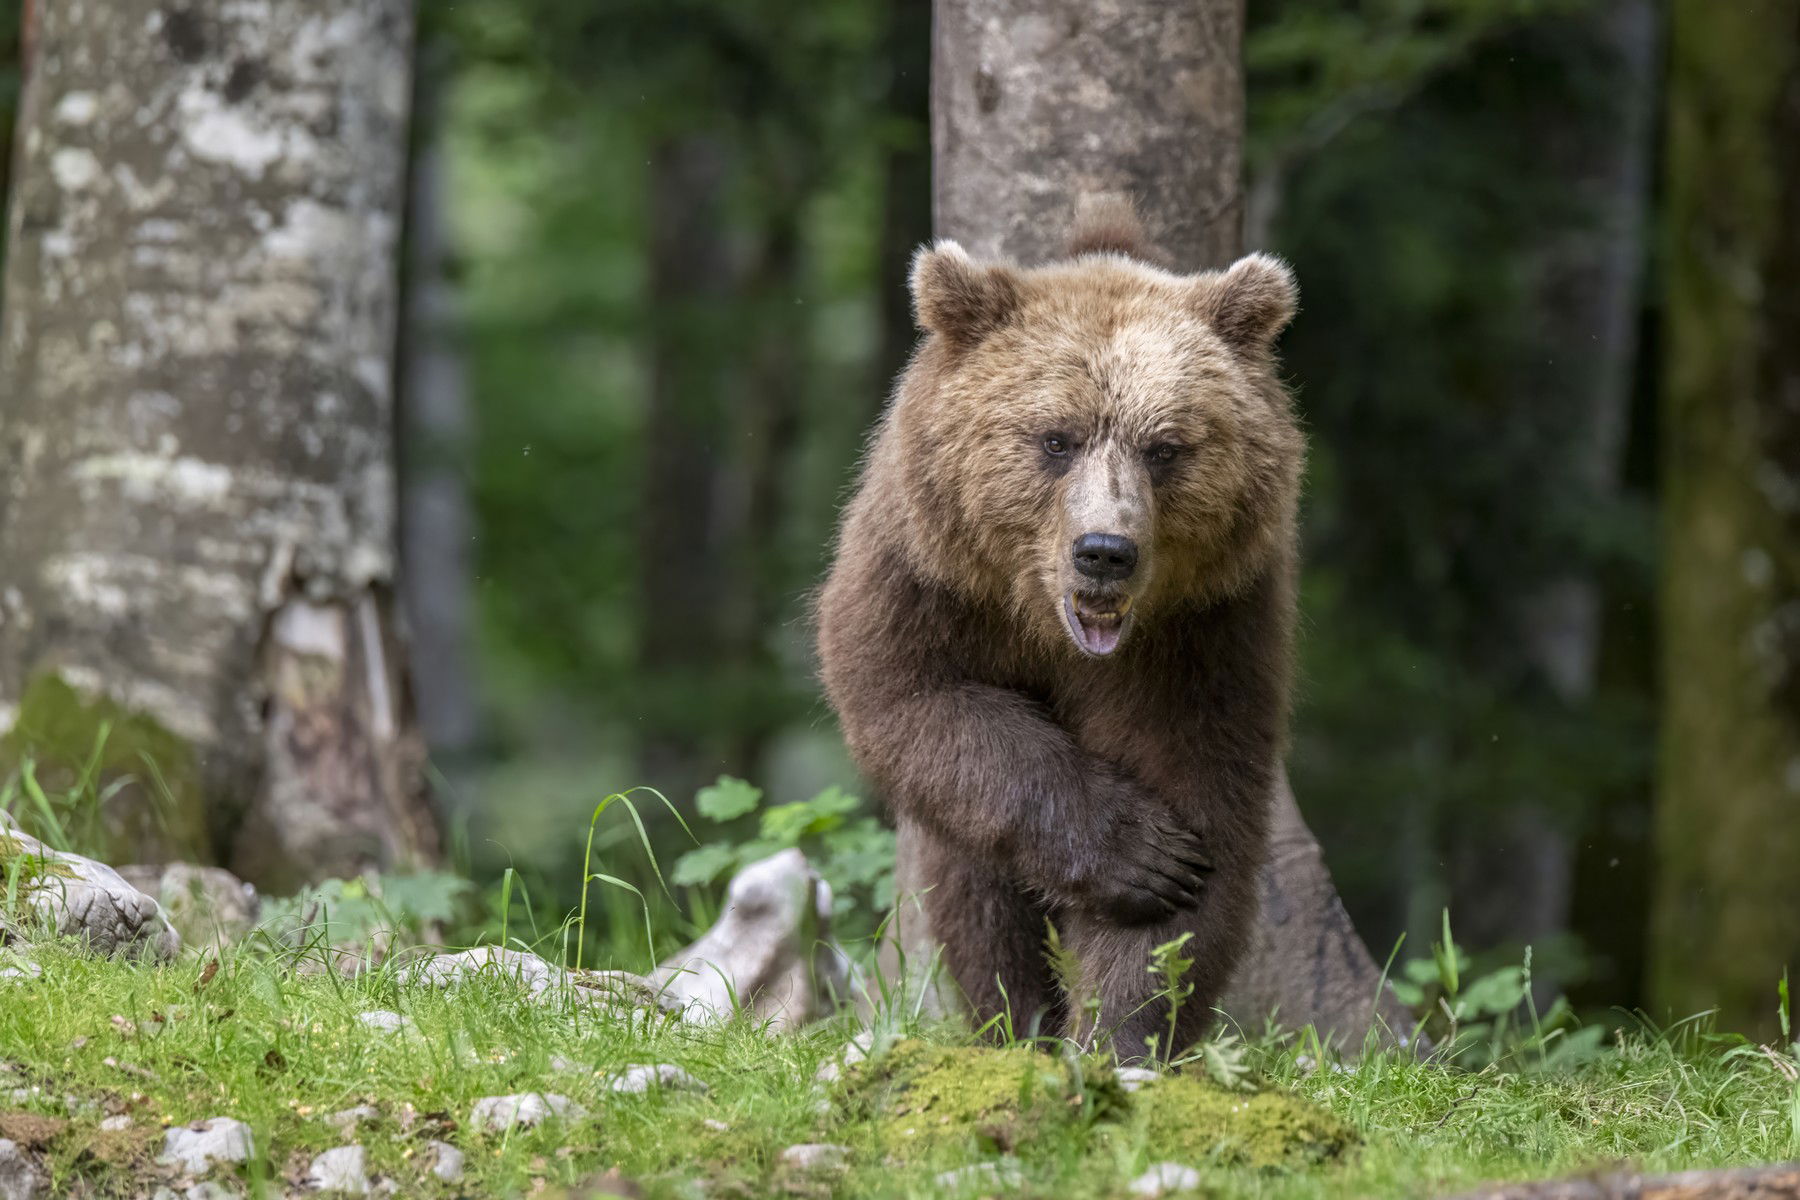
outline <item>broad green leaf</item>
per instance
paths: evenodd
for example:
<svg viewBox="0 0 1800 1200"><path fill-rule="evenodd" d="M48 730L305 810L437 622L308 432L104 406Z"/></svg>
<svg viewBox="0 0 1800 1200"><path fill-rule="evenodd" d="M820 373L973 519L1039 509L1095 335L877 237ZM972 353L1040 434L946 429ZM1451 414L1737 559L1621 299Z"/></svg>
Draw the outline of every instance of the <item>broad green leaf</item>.
<svg viewBox="0 0 1800 1200"><path fill-rule="evenodd" d="M716 822L727 822L756 810L763 797L762 790L743 780L722 774L715 783L700 790L696 796L696 807L701 814Z"/></svg>

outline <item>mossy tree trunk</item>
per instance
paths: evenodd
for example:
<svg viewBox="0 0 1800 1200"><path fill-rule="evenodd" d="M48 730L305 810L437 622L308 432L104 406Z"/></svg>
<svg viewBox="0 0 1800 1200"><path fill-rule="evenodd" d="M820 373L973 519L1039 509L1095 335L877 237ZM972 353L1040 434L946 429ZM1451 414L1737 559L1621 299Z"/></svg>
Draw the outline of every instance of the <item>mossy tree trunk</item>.
<svg viewBox="0 0 1800 1200"><path fill-rule="evenodd" d="M1660 1017L1716 1008L1726 1028L1766 1035L1775 1025L1775 984L1784 968L1800 968L1800 500L1800 118L1800 0L1728 5L1678 0L1673 7L1668 126L1667 391L1664 399L1661 683L1663 688L1652 994Z"/></svg>
<svg viewBox="0 0 1800 1200"><path fill-rule="evenodd" d="M391 379L412 33L408 0L331 0L177 5L151 0L66 0L40 7L35 64L23 100L0 341L0 726L9 758L35 749L50 771L78 764L110 721L104 766L137 782L120 797L120 856L184 855L224 863L265 885L433 858L436 848L393 601L395 558Z"/></svg>
<svg viewBox="0 0 1800 1200"><path fill-rule="evenodd" d="M1221 267L1243 251L1244 90L1240 56L1244 12L1240 0L1197 0L1183 5L1144 0L936 0L932 105L936 231L980 255L1004 255L1028 263L1056 256L1078 199L1102 192L1125 192L1135 199L1149 234L1185 270ZM1382 993L1379 969L1354 931L1285 778L1278 784L1272 858L1263 875L1263 922L1226 1006L1246 1028L1259 1028L1272 1010L1288 1025L1316 1024L1323 1035L1360 1047ZM1395 1029L1411 1029L1405 1013L1390 996L1381 1000L1382 1015Z"/></svg>

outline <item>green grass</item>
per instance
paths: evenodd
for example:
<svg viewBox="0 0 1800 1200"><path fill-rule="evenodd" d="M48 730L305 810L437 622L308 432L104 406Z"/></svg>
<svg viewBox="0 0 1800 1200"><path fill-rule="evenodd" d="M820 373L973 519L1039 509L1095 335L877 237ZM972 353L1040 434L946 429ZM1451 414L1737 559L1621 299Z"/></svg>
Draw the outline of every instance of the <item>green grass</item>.
<svg viewBox="0 0 1800 1200"><path fill-rule="evenodd" d="M231 952L208 982L195 958L160 967L94 959L56 948L39 948L40 981L0 981L0 1137L36 1141L57 1196L134 1196L154 1190L164 1126L225 1114L251 1124L259 1147L246 1190L273 1194L302 1177L311 1155L346 1140L321 1118L364 1102L381 1110L380 1123L359 1133L373 1171L395 1179L402 1195L519 1195L578 1184L614 1167L654 1196L765 1196L925 1196L951 1194L932 1182L939 1170L993 1156L952 1136L923 1156L895 1164L889 1127L864 1104L823 1104L814 1074L858 1028L847 1020L777 1037L742 1022L715 1027L660 1020L624 1021L534 1004L503 980L478 980L450 992L402 985L390 970L353 981L300 973L262 949ZM1292 1087L1357 1130L1361 1146L1324 1165L1260 1170L1199 1162L1212 1195L1258 1197L1433 1195L1491 1180L1539 1177L1628 1162L1654 1171L1800 1158L1800 1100L1791 1059L1689 1026L1675 1032L1624 1034L1567 1068L1465 1071L1384 1054L1316 1069L1297 1040L1262 1039L1248 1056L1269 1087ZM1028 1195L1077 1198L1125 1195L1124 1184L1169 1149L1077 1121L1016 1145ZM588 1119L497 1137L465 1128L471 1105L483 1095L539 1090L561 1092L589 1109ZM676 1063L711 1085L708 1093L611 1094L607 1073L640 1062ZM837 1142L851 1150L845 1173L810 1177L780 1167L781 1149L798 1142ZM429 1137L457 1143L468 1155L468 1177L458 1188L430 1181L421 1152ZM414 1021L414 1032L383 1035L357 1022L360 1011L394 1009ZM124 1111L136 1121L124 1134L99 1134L100 1119ZM926 1040L953 1044L969 1035L925 1029ZM552 1070L557 1053L582 1064L578 1072Z"/></svg>

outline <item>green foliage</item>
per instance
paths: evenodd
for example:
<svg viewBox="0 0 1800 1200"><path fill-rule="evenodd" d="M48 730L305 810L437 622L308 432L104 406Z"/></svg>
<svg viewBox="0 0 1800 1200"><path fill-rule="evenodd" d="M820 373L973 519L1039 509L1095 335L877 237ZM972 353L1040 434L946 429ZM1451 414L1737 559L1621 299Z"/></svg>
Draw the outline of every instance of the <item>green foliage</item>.
<svg viewBox="0 0 1800 1200"><path fill-rule="evenodd" d="M1442 913L1442 937L1432 945L1432 958L1407 960L1389 983L1398 998L1420 1016L1420 1028L1434 1040L1439 1058L1466 1067L1506 1062L1520 1068L1541 1069L1552 1064L1567 1065L1592 1056L1608 1030L1603 1024L1580 1024L1568 999L1558 996L1544 1013L1538 1014L1532 994L1532 951L1527 947L1521 964L1501 964L1474 974L1469 956L1453 939L1448 911Z"/></svg>
<svg viewBox="0 0 1800 1200"><path fill-rule="evenodd" d="M440 942L442 927L462 916L474 892L471 884L462 877L442 871L327 880L304 888L292 897L264 899L259 928L279 943L299 947L359 947L377 943L383 955L400 946Z"/></svg>
<svg viewBox="0 0 1800 1200"><path fill-rule="evenodd" d="M834 916L867 922L893 905L894 834L871 815L858 816L863 802L834 785L805 801L765 805L763 791L739 779L723 775L695 797L699 813L719 825L756 815L754 831L741 838L710 841L680 856L669 875L676 885L698 887L718 884L748 864L790 848L800 848L833 890Z"/></svg>
<svg viewBox="0 0 1800 1200"><path fill-rule="evenodd" d="M1168 1005L1167 1021L1168 1035L1160 1048L1155 1037L1146 1038L1146 1050L1152 1059L1172 1060L1183 1048L1174 1045L1180 1008L1193 996L1195 985L1187 976L1195 961L1180 952L1193 937L1191 932L1184 933L1153 948L1148 972L1157 978L1160 986L1153 1003Z"/></svg>

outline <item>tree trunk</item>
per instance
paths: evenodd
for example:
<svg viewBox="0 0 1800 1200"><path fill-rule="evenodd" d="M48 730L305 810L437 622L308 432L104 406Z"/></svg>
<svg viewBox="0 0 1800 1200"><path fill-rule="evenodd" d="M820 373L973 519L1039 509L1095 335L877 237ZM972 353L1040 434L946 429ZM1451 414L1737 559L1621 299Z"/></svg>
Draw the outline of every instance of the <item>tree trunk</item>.
<svg viewBox="0 0 1800 1200"><path fill-rule="evenodd" d="M912 255L920 244L931 237L930 56L931 6L916 0L889 0L886 56L891 74L883 115L885 125L896 132L886 154L879 248L880 330L876 366L878 385L872 389L866 424L871 426L886 404L887 392L907 364L918 337L908 291Z"/></svg>
<svg viewBox="0 0 1800 1200"><path fill-rule="evenodd" d="M1659 1017L1714 1008L1723 1027L1762 1036L1775 1026L1775 985L1783 970L1800 964L1800 695L1800 337L1800 43L1800 0L1725 6L1680 0L1673 7L1668 156L1668 372L1663 425L1662 636L1662 720L1652 992Z"/></svg>
<svg viewBox="0 0 1800 1200"><path fill-rule="evenodd" d="M414 96L413 144L407 202L405 281L399 344L398 444L402 591L409 630L421 730L439 766L450 771L471 754L480 729L471 662L474 519L468 493L472 446L472 419L465 365L457 344L457 309L446 208L447 184L442 138L442 54L421 52Z"/></svg>
<svg viewBox="0 0 1800 1200"><path fill-rule="evenodd" d="M12 140L16 123L18 97L27 66L26 57L27 29L31 16L30 0L0 0L0 268L4 267L6 244L6 221L13 155Z"/></svg>
<svg viewBox="0 0 1800 1200"><path fill-rule="evenodd" d="M724 195L730 162L727 149L712 136L693 133L661 143L651 157L650 307L652 315L650 400L645 432L645 481L640 540L642 599L639 648L640 698L649 711L642 750L644 782L679 800L690 794L715 763L706 752L709 714L701 712L725 647L720 604L729 582L724 433L732 406L727 403L729 354L720 346L736 273L726 240Z"/></svg>
<svg viewBox="0 0 1800 1200"><path fill-rule="evenodd" d="M114 800L132 858L183 855L225 864L266 887L433 858L436 846L394 611L393 338L412 19L406 0L294 0L278 5L166 6L154 0L117 0L106 4L46 4L39 15L37 67L27 85L0 338L0 723L9 757L34 750L48 771L77 767L108 728L102 766L137 782Z"/></svg>
<svg viewBox="0 0 1800 1200"><path fill-rule="evenodd" d="M1611 0L1583 18L1581 31L1607 58L1607 97L1573 120L1560 111L1561 123L1540 136L1547 169L1566 182L1579 211L1573 220L1553 229L1532 254L1539 321L1522 388L1557 407L1554 427L1570 492L1593 510L1603 511L1619 499L1642 300L1641 284L1650 198L1649 167L1657 75L1658 13L1654 0ZM1512 943L1536 944L1569 930L1577 832L1560 804L1537 797L1514 797L1491 821L1466 822L1452 832L1459 886L1450 903L1459 936L1478 946ZM1536 688L1573 710L1595 700L1602 629L1601 579L1590 570L1563 575L1512 601L1520 648ZM1537 975L1538 999L1547 1004L1560 989L1551 973Z"/></svg>
<svg viewBox="0 0 1800 1200"><path fill-rule="evenodd" d="M979 255L1003 255L1028 264L1057 256L1078 200L1099 193L1127 193L1135 199L1149 235L1183 271L1222 267L1241 252L1244 96L1240 57L1243 17L1241 0L1167 4L1153 0L937 0L932 84L936 230ZM1410 1032L1408 1015L1381 987L1379 969L1357 937L1284 779L1277 790L1276 837L1263 879L1263 923L1226 1005L1241 1025L1258 1029L1272 1011L1288 1026L1316 1023L1322 1035L1359 1048L1380 996L1380 1015L1395 1031Z"/></svg>

